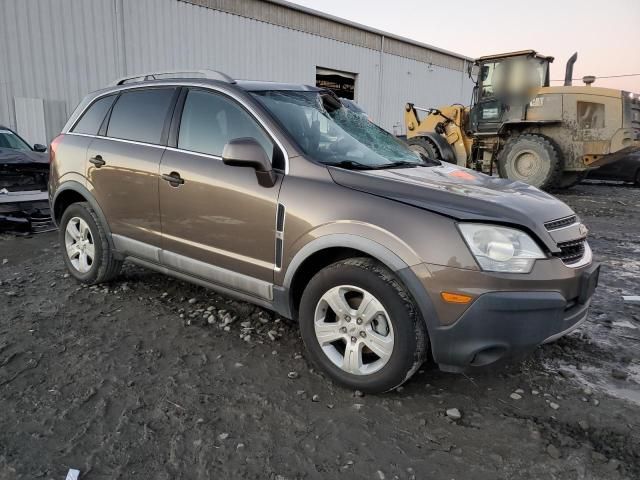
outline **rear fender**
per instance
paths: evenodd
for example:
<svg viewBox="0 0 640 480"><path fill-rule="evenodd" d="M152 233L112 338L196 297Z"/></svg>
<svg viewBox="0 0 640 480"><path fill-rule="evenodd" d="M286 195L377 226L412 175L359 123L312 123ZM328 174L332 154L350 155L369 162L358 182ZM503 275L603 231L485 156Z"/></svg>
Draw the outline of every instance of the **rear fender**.
<svg viewBox="0 0 640 480"><path fill-rule="evenodd" d="M115 251L112 239L111 231L109 225L103 212L96 200L87 188L75 180L70 180L61 184L50 201L53 221L57 224L54 213L56 210L56 203L61 199L64 192L73 191L83 196L85 200L89 203L99 219L103 228L104 228L110 247Z"/></svg>

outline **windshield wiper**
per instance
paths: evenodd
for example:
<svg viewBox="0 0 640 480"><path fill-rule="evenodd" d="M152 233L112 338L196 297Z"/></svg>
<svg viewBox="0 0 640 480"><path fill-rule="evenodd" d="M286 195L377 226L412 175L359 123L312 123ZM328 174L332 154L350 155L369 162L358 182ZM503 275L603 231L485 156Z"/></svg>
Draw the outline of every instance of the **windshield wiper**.
<svg viewBox="0 0 640 480"><path fill-rule="evenodd" d="M406 161L399 161L393 162L388 164L378 165L374 168L379 169L390 169L395 168L414 167L429 166L426 162L421 163Z"/></svg>
<svg viewBox="0 0 640 480"><path fill-rule="evenodd" d="M331 163L327 162L323 163L326 165L355 170L367 170L379 168L379 166L368 165L354 161L350 160L345 160Z"/></svg>
<svg viewBox="0 0 640 480"><path fill-rule="evenodd" d="M331 163L325 162L325 165L333 166L355 170L375 170L399 168L403 168L407 167L411 168L416 167L433 166L440 165L440 162L436 160L432 160L424 157L422 163L407 161L399 161L382 164L368 165L352 160L347 160Z"/></svg>

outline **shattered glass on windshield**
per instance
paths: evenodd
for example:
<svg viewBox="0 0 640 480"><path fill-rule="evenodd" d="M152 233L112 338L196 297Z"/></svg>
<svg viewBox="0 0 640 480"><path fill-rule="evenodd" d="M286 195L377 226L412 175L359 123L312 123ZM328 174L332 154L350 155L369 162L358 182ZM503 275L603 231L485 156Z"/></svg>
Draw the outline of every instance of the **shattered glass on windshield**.
<svg viewBox="0 0 640 480"><path fill-rule="evenodd" d="M252 93L279 121L282 125L296 141L305 154L324 164L356 169L368 169L423 166L435 164L433 162L419 156L408 148L404 143L366 118L344 107L336 96L326 91L313 92L305 91L261 91Z"/></svg>

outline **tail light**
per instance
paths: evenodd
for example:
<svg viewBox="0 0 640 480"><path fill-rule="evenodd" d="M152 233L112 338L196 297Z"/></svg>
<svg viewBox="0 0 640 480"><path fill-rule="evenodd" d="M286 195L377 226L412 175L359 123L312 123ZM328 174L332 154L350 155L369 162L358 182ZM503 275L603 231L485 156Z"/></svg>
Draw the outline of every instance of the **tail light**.
<svg viewBox="0 0 640 480"><path fill-rule="evenodd" d="M60 134L52 140L49 146L49 160L51 165L55 160L55 155L57 146L60 142L62 139L64 135Z"/></svg>

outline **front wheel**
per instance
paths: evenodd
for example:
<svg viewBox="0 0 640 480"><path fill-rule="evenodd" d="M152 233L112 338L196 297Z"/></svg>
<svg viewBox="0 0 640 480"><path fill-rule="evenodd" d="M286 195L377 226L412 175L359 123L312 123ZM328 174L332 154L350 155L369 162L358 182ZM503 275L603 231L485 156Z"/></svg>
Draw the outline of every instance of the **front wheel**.
<svg viewBox="0 0 640 480"><path fill-rule="evenodd" d="M300 326L302 337L312 361L335 381L350 388L372 393L384 392L399 386L411 377L425 359L428 346L425 326L410 296L393 274L374 260L367 258L353 258L335 263L322 270L311 279L303 294L300 307Z"/></svg>

